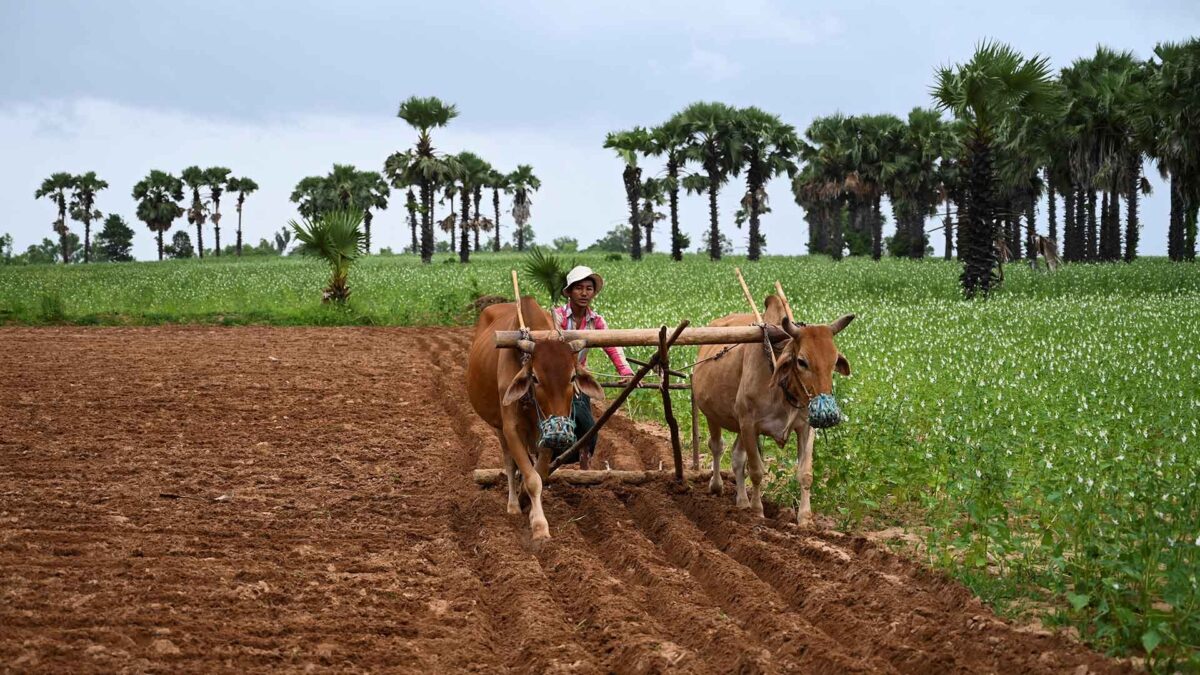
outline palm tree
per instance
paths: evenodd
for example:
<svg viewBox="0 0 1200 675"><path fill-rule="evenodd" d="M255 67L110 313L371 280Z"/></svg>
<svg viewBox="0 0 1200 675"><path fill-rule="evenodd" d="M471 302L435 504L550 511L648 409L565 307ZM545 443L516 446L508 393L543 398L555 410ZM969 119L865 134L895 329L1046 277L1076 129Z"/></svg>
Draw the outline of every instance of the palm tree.
<svg viewBox="0 0 1200 675"><path fill-rule="evenodd" d="M1155 160L1160 173L1169 180L1171 206L1168 233L1168 256L1172 261L1194 260L1197 212L1200 207L1200 84L1200 38L1193 38L1181 43L1161 43L1155 46L1155 55L1149 65L1147 113L1143 116L1141 136L1149 141L1148 154Z"/></svg>
<svg viewBox="0 0 1200 675"><path fill-rule="evenodd" d="M56 205L58 210L58 218L54 223L53 228L60 238L60 246L63 263L67 264L70 260L70 253L68 239L69 228L66 223L67 211L67 191L73 189L75 185L75 177L65 172L57 172L44 180L39 188L35 193L35 198L49 197Z"/></svg>
<svg viewBox="0 0 1200 675"><path fill-rule="evenodd" d="M678 211L679 191L681 184L680 170L685 165L688 136L680 115L676 115L665 123L651 130L647 153L656 156L666 156L666 176L664 186L668 196L671 225L671 256L676 261L682 261L682 241L679 225Z"/></svg>
<svg viewBox="0 0 1200 675"><path fill-rule="evenodd" d="M642 203L642 207L638 217L639 222L645 234L645 253L654 253L654 247L652 234L656 222L665 218L662 214L657 212L656 208L662 205L666 200L665 179L659 179L651 177L642 182L639 189L639 197Z"/></svg>
<svg viewBox="0 0 1200 675"><path fill-rule="evenodd" d="M329 195L327 178L319 176L307 176L299 181L290 196L290 201L298 204L297 209L303 218L314 222L323 211L331 209L332 205Z"/></svg>
<svg viewBox="0 0 1200 675"><path fill-rule="evenodd" d="M461 152L455 157L459 166L458 178L460 182L460 194L462 207L460 216L462 233L460 242L459 255L461 263L469 263L470 248L468 233L473 229L475 236L474 250L479 251L478 236L479 203L483 184L487 181L492 166L472 152ZM474 202L475 212L471 217L471 208L472 198Z"/></svg>
<svg viewBox="0 0 1200 675"><path fill-rule="evenodd" d="M234 177L229 179L226 190L238 194L236 207L238 215L238 221L236 243L236 254L240 257L242 253L242 220L244 203L246 196L258 190L259 186L256 182L249 178L243 177L238 178Z"/></svg>
<svg viewBox="0 0 1200 675"><path fill-rule="evenodd" d="M492 195L495 221L494 221L495 235L493 239L493 251L498 253L501 249L500 238L501 237L500 204L500 192L510 193L511 189L511 183L509 180L508 175L493 168L489 175L487 185L492 191Z"/></svg>
<svg viewBox="0 0 1200 675"><path fill-rule="evenodd" d="M201 190L206 184L205 172L199 167L194 165L182 170L181 177L186 186L192 190L192 203L187 212L188 222L195 225L197 234L196 249L200 258L204 258L204 248L202 234L202 227L206 219L206 204L201 195Z"/></svg>
<svg viewBox="0 0 1200 675"><path fill-rule="evenodd" d="M520 164L516 169L507 176L513 196L513 204L512 213L516 226L516 242L517 250L522 252L526 249L524 237L525 227L531 216L530 207L532 203L529 194L541 188L541 181L534 175L531 165Z"/></svg>
<svg viewBox="0 0 1200 675"><path fill-rule="evenodd" d="M641 126L628 131L608 133L603 147L615 150L619 158L623 160L624 167L622 175L629 212L629 222L631 229L631 244L630 257L634 260L640 260L642 256L641 225L638 213L638 203L642 187L641 176L642 171L638 164L638 154L646 152L649 147L649 133Z"/></svg>
<svg viewBox="0 0 1200 675"><path fill-rule="evenodd" d="M219 257L221 253L219 224L221 219L220 208L220 200L223 193L227 190L231 170L224 167L209 167L204 172L204 181L209 190L213 206L210 218L214 229L214 255Z"/></svg>
<svg viewBox="0 0 1200 675"><path fill-rule="evenodd" d="M352 204L362 211L362 215L364 231L364 253L369 256L370 252L372 209L382 210L387 208L390 191L387 183L378 172L370 171L357 171L352 186Z"/></svg>
<svg viewBox="0 0 1200 675"><path fill-rule="evenodd" d="M454 104L447 105L435 97L424 98L413 96L401 103L397 115L418 130L418 138L412 163L411 170L419 185L422 209L422 229L421 254L423 262L428 263L432 261L433 245L432 215L433 203L433 186L442 180L448 170L433 146L430 133L432 129L446 126L458 113Z"/></svg>
<svg viewBox="0 0 1200 675"><path fill-rule="evenodd" d="M71 218L83 222L85 227L84 248L84 263L90 262L91 252L90 225L92 221L102 217L102 213L95 208L95 200L97 192L108 187L108 183L96 176L95 171L74 177L74 193L71 205Z"/></svg>
<svg viewBox="0 0 1200 675"><path fill-rule="evenodd" d="M347 282L349 268L364 252L364 235L360 227L364 213L356 208L332 210L321 214L316 220L306 220L301 224L292 219L289 223L299 243L297 250L300 254L318 257L326 261L331 266L331 279L322 296L322 301L344 303L350 294Z"/></svg>
<svg viewBox="0 0 1200 675"><path fill-rule="evenodd" d="M776 116L755 107L749 107L736 111L735 118L738 139L741 144L739 153L745 163L747 190L743 203L749 222L749 260L756 261L761 257L760 215L767 206L768 197L765 190L766 183L773 178L785 173L791 178L796 175L797 169L794 159L799 153L801 143L793 127L784 123Z"/></svg>
<svg viewBox="0 0 1200 675"><path fill-rule="evenodd" d="M843 235L848 186L858 180L854 171L854 159L851 149L854 135L852 119L839 114L814 119L805 132L807 142L802 145L800 154L805 163L804 168L793 179L792 190L797 202L806 212L805 218L810 226L809 253L827 253L837 260L842 259L844 246Z"/></svg>
<svg viewBox="0 0 1200 675"><path fill-rule="evenodd" d="M1037 56L1028 59L1006 44L986 42L978 46L971 60L964 64L939 69L933 95L940 108L949 110L967 125L966 158L968 168L966 217L960 220L960 228L965 226L963 258L964 268L961 278L964 294L969 298L979 294L986 296L996 284L995 218L997 185L996 169L993 163L996 151L1012 141L1006 133L1020 128L1023 120L1052 112L1060 105L1050 78L1047 59Z"/></svg>
<svg viewBox="0 0 1200 675"><path fill-rule="evenodd" d="M908 242L908 256L912 258L924 258L927 241L924 229L926 219L936 214L937 206L942 197L938 160L950 150L951 132L938 111L916 107L909 112L906 124L902 123L895 138L894 152L883 161L880 176L892 204L897 236Z"/></svg>
<svg viewBox="0 0 1200 675"><path fill-rule="evenodd" d="M177 203L184 198L182 181L170 174L159 170L152 170L149 175L134 186L132 193L133 198L138 200L137 215L156 236L159 261L163 260L164 253L163 234L169 230L174 220L184 213L184 209Z"/></svg>
<svg viewBox="0 0 1200 675"><path fill-rule="evenodd" d="M386 159L384 165L384 174L388 179L393 189L406 191L405 207L408 215L411 237L411 249L415 254L420 249L417 234L417 215L420 205L415 198L412 187L419 185L419 179L414 173L415 159L415 152L411 150L395 152Z"/></svg>
<svg viewBox="0 0 1200 675"><path fill-rule="evenodd" d="M736 176L740 169L740 147L734 122L735 117L733 109L722 103L699 102L690 105L681 112L680 119L688 138L687 158L700 163L708 180L707 186L710 218L709 247L710 260L718 260L721 256L717 198L720 186L732 176Z"/></svg>

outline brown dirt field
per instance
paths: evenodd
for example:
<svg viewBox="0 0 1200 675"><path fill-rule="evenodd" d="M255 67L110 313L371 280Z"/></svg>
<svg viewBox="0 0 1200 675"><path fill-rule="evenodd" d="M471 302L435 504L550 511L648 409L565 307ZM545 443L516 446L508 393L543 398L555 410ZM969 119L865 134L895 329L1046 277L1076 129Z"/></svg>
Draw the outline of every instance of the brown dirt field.
<svg viewBox="0 0 1200 675"><path fill-rule="evenodd" d="M470 332L460 329L165 328L0 328L0 669L25 672L363 669L407 671L1070 673L1122 671L1126 667L1057 635L1021 631L999 620L959 585L859 537L752 518L724 499L662 481L638 487L548 488L545 502L553 539L534 550L525 517L506 515L504 487L480 490L470 480L472 468L500 466L498 442L466 402L463 379ZM655 468L670 455L663 435L618 415L602 436L599 457L617 468Z"/></svg>

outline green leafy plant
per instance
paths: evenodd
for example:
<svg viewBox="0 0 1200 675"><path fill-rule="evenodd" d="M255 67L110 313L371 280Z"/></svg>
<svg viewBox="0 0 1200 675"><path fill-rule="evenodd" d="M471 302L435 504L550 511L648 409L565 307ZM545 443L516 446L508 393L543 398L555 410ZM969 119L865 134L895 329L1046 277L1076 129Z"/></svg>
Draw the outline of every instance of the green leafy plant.
<svg viewBox="0 0 1200 675"><path fill-rule="evenodd" d="M548 253L539 246L533 246L527 254L523 266L525 273L545 291L551 305L556 302L562 289L565 285L567 272L576 265L575 258L566 264L558 256Z"/></svg>
<svg viewBox="0 0 1200 675"><path fill-rule="evenodd" d="M363 214L358 211L338 210L323 214L313 221L306 220L302 225L293 220L289 222L296 235L296 239L300 242L296 250L301 254L320 258L330 265L332 274L329 284L323 292L322 301L344 303L350 294L347 279L350 266L365 253L365 236L361 229Z"/></svg>

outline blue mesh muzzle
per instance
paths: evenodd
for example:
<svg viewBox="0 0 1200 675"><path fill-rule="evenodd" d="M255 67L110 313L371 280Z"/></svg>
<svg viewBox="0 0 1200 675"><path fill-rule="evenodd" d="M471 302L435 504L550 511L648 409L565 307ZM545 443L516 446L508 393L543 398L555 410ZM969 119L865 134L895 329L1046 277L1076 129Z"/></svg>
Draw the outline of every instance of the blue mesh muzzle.
<svg viewBox="0 0 1200 675"><path fill-rule="evenodd" d="M820 429L833 427L839 424L841 420L841 414L834 395L822 393L812 398L808 406L808 423L814 428Z"/></svg>
<svg viewBox="0 0 1200 675"><path fill-rule="evenodd" d="M575 421L569 417L551 415L539 421L539 428L540 436L539 445L555 451L562 451L568 449L575 441Z"/></svg>

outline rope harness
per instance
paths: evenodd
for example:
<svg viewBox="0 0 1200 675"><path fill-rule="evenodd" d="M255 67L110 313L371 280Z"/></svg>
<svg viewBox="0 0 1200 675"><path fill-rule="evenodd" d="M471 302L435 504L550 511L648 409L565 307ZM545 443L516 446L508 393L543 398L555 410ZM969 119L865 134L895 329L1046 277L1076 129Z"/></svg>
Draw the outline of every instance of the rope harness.
<svg viewBox="0 0 1200 675"><path fill-rule="evenodd" d="M522 403L527 406L531 403L535 412L539 434L538 445L557 451L561 451L570 447L575 442L575 432L576 422L570 417L553 415L549 416L545 415L538 402L534 390L537 385L537 380L533 379L528 391L522 399ZM530 367L529 362L532 358L532 354L522 351L521 356L522 367ZM520 339L532 341L532 337L527 327L522 327ZM558 336L562 339L561 329Z"/></svg>

